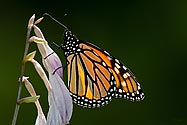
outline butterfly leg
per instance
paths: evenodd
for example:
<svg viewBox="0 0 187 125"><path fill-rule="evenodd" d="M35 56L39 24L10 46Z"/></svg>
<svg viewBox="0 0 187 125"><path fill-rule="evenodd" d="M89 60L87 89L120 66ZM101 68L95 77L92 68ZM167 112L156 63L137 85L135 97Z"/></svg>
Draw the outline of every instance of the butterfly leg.
<svg viewBox="0 0 187 125"><path fill-rule="evenodd" d="M53 73L54 75L55 73L58 69L63 68L63 73L65 69L69 64L69 61L66 59L67 64L64 66L59 67L56 69L55 70Z"/></svg>
<svg viewBox="0 0 187 125"><path fill-rule="evenodd" d="M61 45L56 44L58 43L53 42L49 44L52 46L55 45L53 46L57 47L57 51L59 48L62 48Z"/></svg>
<svg viewBox="0 0 187 125"><path fill-rule="evenodd" d="M55 71L59 69L59 68L63 68L63 72L68 65L69 65L69 62L66 57L66 65L61 67L60 67L53 72L53 73L57 72ZM53 45L57 47L57 50L61 48L62 50L62 44L60 45L56 44L58 43L52 42L51 45ZM49 56L52 54L53 54L52 52Z"/></svg>
<svg viewBox="0 0 187 125"><path fill-rule="evenodd" d="M67 68L67 67L70 63L66 58L66 64L67 65L63 66L63 70L64 72L65 68Z"/></svg>

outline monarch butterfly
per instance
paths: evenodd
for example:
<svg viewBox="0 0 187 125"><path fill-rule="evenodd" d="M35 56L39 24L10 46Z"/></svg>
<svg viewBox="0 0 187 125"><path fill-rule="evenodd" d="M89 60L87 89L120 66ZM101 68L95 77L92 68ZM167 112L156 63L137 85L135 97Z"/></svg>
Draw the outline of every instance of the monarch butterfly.
<svg viewBox="0 0 187 125"><path fill-rule="evenodd" d="M121 62L113 56L106 51L102 49L91 43L80 40L74 35L72 33L66 26L60 23L52 17L48 15L54 20L61 25L66 29L64 35L64 44L59 45L63 50L68 63L67 67L68 71L68 87L73 100L77 104L84 107L94 108L103 106L111 101L112 97L120 98L124 98L133 101L139 101L144 99L144 94L142 89L139 83L137 82L135 77L129 69Z"/></svg>

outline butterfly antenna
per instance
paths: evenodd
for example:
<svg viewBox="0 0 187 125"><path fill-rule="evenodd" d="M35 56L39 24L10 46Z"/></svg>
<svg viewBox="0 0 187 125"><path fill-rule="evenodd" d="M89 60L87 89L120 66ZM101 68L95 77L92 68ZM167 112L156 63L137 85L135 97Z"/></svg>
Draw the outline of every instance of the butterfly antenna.
<svg viewBox="0 0 187 125"><path fill-rule="evenodd" d="M47 16L50 17L50 18L61 26L68 30L68 28L63 24L57 20L49 14L48 13L44 13L43 16Z"/></svg>

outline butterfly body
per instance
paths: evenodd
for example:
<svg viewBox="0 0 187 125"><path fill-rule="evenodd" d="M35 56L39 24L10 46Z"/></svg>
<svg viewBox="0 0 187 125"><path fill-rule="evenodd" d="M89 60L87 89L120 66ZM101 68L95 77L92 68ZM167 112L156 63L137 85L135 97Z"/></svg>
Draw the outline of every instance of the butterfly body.
<svg viewBox="0 0 187 125"><path fill-rule="evenodd" d="M62 47L68 63L68 87L74 102L84 107L89 107L91 108L100 107L109 103L112 98L113 97L129 99L129 100L136 101L142 100L144 98L144 94L139 83L137 82L135 77L126 66L117 59L110 54L104 50L90 43L80 40L75 36L68 30L66 30L64 36L64 43Z"/></svg>

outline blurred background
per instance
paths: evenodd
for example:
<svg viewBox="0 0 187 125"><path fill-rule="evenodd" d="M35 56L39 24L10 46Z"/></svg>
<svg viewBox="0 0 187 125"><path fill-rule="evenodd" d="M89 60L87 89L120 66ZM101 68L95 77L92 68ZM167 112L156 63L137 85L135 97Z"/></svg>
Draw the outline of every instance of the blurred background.
<svg viewBox="0 0 187 125"><path fill-rule="evenodd" d="M20 72L21 62L24 50L28 19L35 13L37 18L41 17L43 13L48 12L58 20L66 25L79 38L93 43L106 50L126 64L134 73L144 89L146 97L144 101L138 102L132 102L122 99L113 99L110 104L98 109L90 109L84 108L74 105L74 111L70 123L72 125L101 125L105 124L112 125L116 124L133 125L187 125L187 93L187 81L186 83L187 68L187 1L183 0L140 0L134 0L96 1L81 0L41 1L33 0L27 1L23 0L11 1L7 0L1 2L0 13L1 17L0 24L0 52L1 56L0 65L1 72L0 83L0 125L6 125L10 124L13 116L18 88L18 79ZM25 75L30 77L30 80L35 88L37 94L41 95L40 101L46 114L48 112L47 93L42 81L37 74L32 65L29 62L26 66L26 71ZM41 28L46 38L50 42L63 43L62 37L64 29L47 17L38 26ZM36 116L36 109L34 104L23 104L20 109L17 125L34 125ZM30 96L23 86L22 97ZM35 44L31 44L30 52L37 49ZM61 49L57 51L63 61L64 59ZM41 60L39 53L37 53L36 59ZM65 73L64 80L68 79Z"/></svg>

